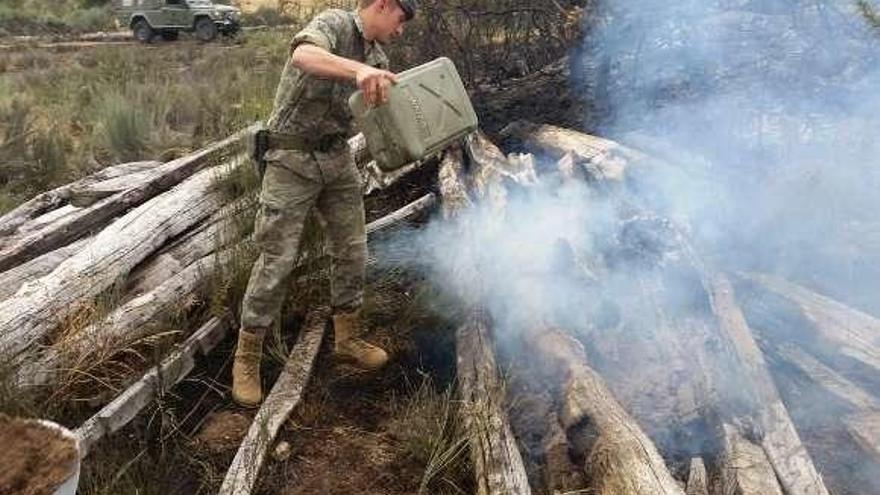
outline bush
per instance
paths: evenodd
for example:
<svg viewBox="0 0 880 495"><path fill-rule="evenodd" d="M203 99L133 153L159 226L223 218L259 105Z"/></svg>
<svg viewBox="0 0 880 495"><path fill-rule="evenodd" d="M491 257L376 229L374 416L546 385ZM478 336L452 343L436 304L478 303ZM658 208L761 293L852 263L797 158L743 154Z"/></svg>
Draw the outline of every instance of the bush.
<svg viewBox="0 0 880 495"><path fill-rule="evenodd" d="M142 158L149 142L150 124L148 115L138 108L137 104L130 101L125 97L119 94L111 94L102 102L100 114L100 127L105 146L117 160L129 161Z"/></svg>

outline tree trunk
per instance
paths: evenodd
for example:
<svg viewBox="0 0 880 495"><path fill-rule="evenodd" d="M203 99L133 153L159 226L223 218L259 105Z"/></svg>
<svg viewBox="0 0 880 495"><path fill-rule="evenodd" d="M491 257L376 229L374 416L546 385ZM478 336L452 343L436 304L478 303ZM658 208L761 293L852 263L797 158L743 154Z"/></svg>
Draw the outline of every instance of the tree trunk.
<svg viewBox="0 0 880 495"><path fill-rule="evenodd" d="M253 216L255 209L251 198L242 198L225 206L189 231L181 238L168 245L136 267L128 277L125 299L128 299L149 292L196 261L218 250L240 241L242 232L239 231L238 225L245 222L248 216Z"/></svg>
<svg viewBox="0 0 880 495"><path fill-rule="evenodd" d="M518 121L510 124L501 131L503 137L520 143L528 149L546 154L556 160L562 159L565 155L584 166L591 180L620 183L627 178L629 168L647 160L647 156L641 153L623 146L616 142L567 129L545 124L537 124L526 121Z"/></svg>

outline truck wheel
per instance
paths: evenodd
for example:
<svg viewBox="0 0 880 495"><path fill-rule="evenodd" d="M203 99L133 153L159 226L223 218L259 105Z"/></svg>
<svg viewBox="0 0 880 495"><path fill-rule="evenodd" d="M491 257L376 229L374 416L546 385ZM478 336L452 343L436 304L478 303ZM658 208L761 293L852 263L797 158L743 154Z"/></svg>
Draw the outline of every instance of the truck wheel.
<svg viewBox="0 0 880 495"><path fill-rule="evenodd" d="M161 32L161 38L165 41L174 41L178 40L179 36L179 32L175 30L166 30Z"/></svg>
<svg viewBox="0 0 880 495"><path fill-rule="evenodd" d="M203 42L209 42L215 39L218 33L218 29L215 23L208 18L202 17L196 21L195 28L196 38Z"/></svg>
<svg viewBox="0 0 880 495"><path fill-rule="evenodd" d="M143 19L139 19L133 24L132 29L133 35L135 39L142 43L150 43L152 40L154 35L154 31L147 22L147 21Z"/></svg>

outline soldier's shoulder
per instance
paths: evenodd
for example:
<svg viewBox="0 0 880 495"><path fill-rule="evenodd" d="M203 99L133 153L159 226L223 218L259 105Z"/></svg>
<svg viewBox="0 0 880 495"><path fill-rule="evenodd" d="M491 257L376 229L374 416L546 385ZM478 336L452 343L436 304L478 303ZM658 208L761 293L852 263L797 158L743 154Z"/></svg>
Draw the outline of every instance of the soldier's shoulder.
<svg viewBox="0 0 880 495"><path fill-rule="evenodd" d="M342 9L334 8L330 8L319 13L316 17L332 25L336 25L340 27L345 27L351 22L353 13Z"/></svg>

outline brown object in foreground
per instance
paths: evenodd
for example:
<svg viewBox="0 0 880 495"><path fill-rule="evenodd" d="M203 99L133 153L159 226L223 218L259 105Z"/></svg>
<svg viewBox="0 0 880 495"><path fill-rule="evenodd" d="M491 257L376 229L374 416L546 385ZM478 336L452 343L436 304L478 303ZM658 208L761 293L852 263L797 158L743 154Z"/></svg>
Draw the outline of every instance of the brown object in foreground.
<svg viewBox="0 0 880 495"><path fill-rule="evenodd" d="M50 495L70 476L76 460L76 447L73 440L62 436L60 432L49 428L33 420L26 420L0 415L0 444L3 448L0 452L0 493L22 495Z"/></svg>

